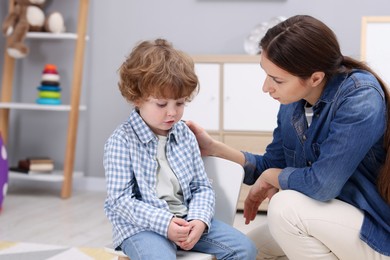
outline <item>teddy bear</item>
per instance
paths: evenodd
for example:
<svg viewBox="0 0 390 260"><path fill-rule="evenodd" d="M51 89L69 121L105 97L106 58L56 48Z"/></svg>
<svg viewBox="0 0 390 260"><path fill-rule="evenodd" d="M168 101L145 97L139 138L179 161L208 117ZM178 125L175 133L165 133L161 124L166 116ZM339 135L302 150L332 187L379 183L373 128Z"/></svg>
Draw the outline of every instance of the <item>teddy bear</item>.
<svg viewBox="0 0 390 260"><path fill-rule="evenodd" d="M28 31L41 31L44 23L45 17L42 8L45 0L15 0L15 5L12 12L10 12L4 21L2 27L3 34L8 37L7 47L7 51L10 56L14 58L24 58L28 54L29 50L25 43L25 38Z"/></svg>
<svg viewBox="0 0 390 260"><path fill-rule="evenodd" d="M28 32L41 32L43 31L56 33L60 33L65 31L64 21L62 15L56 11L46 17L43 8L47 0L15 0L15 5L12 12L11 11L4 21L2 27L3 34L9 39L7 43L7 53L12 57L18 59L26 57L28 55L29 49L25 43L25 38Z"/></svg>
<svg viewBox="0 0 390 260"><path fill-rule="evenodd" d="M54 33L61 33L65 32L66 28L65 29L64 19L61 13L60 13L56 11L51 13L46 17L44 25L44 30L45 32Z"/></svg>

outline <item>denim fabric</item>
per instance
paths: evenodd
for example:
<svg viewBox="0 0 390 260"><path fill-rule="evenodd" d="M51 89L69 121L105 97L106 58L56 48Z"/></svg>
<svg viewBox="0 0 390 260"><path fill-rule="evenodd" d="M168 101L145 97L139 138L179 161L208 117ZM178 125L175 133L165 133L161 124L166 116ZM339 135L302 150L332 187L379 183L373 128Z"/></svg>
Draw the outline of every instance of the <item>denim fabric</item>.
<svg viewBox="0 0 390 260"><path fill-rule="evenodd" d="M255 246L251 240L238 230L224 223L224 222L213 219L211 223L212 228L209 233L204 233L192 250L194 251L212 254L218 258L216 259L243 260L252 260L256 259L257 251ZM172 260L176 259L176 245L164 237L154 232L149 232L147 231L138 233L124 240L121 246L124 253L129 256L131 260L151 259Z"/></svg>
<svg viewBox="0 0 390 260"><path fill-rule="evenodd" d="M386 126L386 105L383 91L375 78L366 71L355 70L349 74L339 74L329 80L320 98L313 107L314 116L310 127L307 126L304 110L305 100L286 105L281 105L279 110L277 127L274 131L272 143L267 146L266 153L262 156L244 152L246 159L244 183L253 184L264 170L270 168L283 168L279 178L279 182L282 189L290 189L298 191L314 199L321 201L326 201L337 198L353 205L365 212L365 216L361 231L361 238L375 250L386 255L390 255L390 206L380 197L375 184L381 165L384 161L386 153L383 147L383 137Z"/></svg>

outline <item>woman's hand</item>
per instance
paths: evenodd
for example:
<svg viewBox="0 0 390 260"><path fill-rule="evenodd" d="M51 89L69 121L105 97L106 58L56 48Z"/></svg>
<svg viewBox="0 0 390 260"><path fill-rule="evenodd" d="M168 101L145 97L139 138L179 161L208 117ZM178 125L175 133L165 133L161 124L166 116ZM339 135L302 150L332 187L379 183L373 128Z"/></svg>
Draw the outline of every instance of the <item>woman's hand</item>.
<svg viewBox="0 0 390 260"><path fill-rule="evenodd" d="M188 120L190 121L186 121L187 126L189 127L194 134L198 142L202 156L205 156L214 155L213 150L214 139L206 132L203 128L192 121Z"/></svg>
<svg viewBox="0 0 390 260"><path fill-rule="evenodd" d="M281 169L269 169L264 171L253 185L250 190L244 203L244 212L245 224L248 224L255 219L258 211L258 208L263 201L267 198L271 199L273 195L277 193L279 189L278 178L279 173L280 175Z"/></svg>

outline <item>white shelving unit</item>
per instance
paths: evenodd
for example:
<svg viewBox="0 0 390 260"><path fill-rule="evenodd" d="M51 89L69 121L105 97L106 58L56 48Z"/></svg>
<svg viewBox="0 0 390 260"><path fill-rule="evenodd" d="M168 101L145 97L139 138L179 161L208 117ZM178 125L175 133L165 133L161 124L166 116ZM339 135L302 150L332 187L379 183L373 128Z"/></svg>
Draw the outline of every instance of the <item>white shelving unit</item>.
<svg viewBox="0 0 390 260"><path fill-rule="evenodd" d="M5 103L0 103L0 109L2 108L6 109L10 109L31 110L36 110L55 111L70 111L72 106L68 105L44 105L33 103L25 103L7 102L3 102ZM80 105L79 108L80 111L84 111L88 108L84 105Z"/></svg>
<svg viewBox="0 0 390 260"><path fill-rule="evenodd" d="M28 180L40 181L51 182L63 182L64 180L64 172L62 171L56 170L50 173L40 173L36 172L28 173L22 173L13 171L9 171L9 177L13 179ZM74 170L73 175L74 178L81 177L83 176L83 172L79 171L75 171Z"/></svg>
<svg viewBox="0 0 390 260"><path fill-rule="evenodd" d="M28 32L26 36L27 39L65 39L76 40L77 38L77 34L73 33L54 33L36 32Z"/></svg>
<svg viewBox="0 0 390 260"><path fill-rule="evenodd" d="M79 112L87 109L85 105L80 105L80 101L82 78L84 62L84 57L85 43L88 38L86 34L87 20L89 0L77 0L79 3L77 29L77 33L57 33L29 32L26 36L27 39L47 40L73 40L76 44L74 54L73 71L70 104L58 105L44 105L29 103L20 103L12 101L12 93L14 76L15 60L4 51L4 62L1 86L0 111L0 131L5 143L8 139L9 123L9 116L10 110L35 110L58 111L64 111L69 113L67 135L65 151L64 166L63 171L56 171L51 174L25 174L10 171L10 177L13 178L57 182L62 182L61 198L69 198L71 195L73 177L83 175L83 172L74 172L74 164ZM14 7L15 0L9 0L9 11L11 12Z"/></svg>
<svg viewBox="0 0 390 260"><path fill-rule="evenodd" d="M0 103L0 108L9 109L33 110L57 111L70 111L72 106L68 105L45 105L33 103L29 103L7 102ZM76 33L68 33L70 32L62 33L58 33L36 32L27 32L26 39L52 40L77 40L78 36ZM80 105L79 108L80 111L84 111L88 108L84 105ZM86 36L86 41L89 38Z"/></svg>
<svg viewBox="0 0 390 260"><path fill-rule="evenodd" d="M76 40L78 37L78 35L74 33L65 32L63 33L56 33L38 32L28 32L26 36L27 39L40 39L51 40L49 39L58 40ZM87 36L85 36L85 40L87 40L90 38Z"/></svg>

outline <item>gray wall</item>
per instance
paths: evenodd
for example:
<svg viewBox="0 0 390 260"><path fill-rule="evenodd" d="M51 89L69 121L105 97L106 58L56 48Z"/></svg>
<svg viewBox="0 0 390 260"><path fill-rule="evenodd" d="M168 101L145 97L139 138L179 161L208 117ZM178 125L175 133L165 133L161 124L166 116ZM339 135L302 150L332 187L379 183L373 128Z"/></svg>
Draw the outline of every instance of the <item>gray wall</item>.
<svg viewBox="0 0 390 260"><path fill-rule="evenodd" d="M311 0L144 0L122 0L108 1L90 0L89 29L90 39L87 46L84 83L82 102L87 104L88 110L81 113L77 149L76 169L85 171L88 176L104 177L102 164L103 146L106 139L117 125L128 117L130 109L117 90L117 69L134 44L141 40L163 37L169 40L178 48L191 54L244 54L243 43L245 38L256 24L267 21L276 16L289 16L297 14L307 14L315 16L329 25L338 36L344 54L359 58L360 52L360 29L362 16L383 16L390 15L390 0L329 0L325 1ZM9 133L13 135L8 146L13 160L36 153L50 154L61 167L65 138L67 113L39 112L26 111L22 113L12 113L13 125ZM73 44L66 41L42 42L29 40L30 46L36 51L24 60L17 63L18 70L23 74L23 78L18 76L16 81L19 85L15 91L16 99L27 100L36 95L34 87L39 81L42 65L45 61L61 64L61 81L64 88L64 101L69 99L69 90L64 87L70 83ZM59 9L66 18L67 26L70 31L75 28L74 14L70 11L76 9L75 1L55 1L46 8L50 10ZM7 5L6 1L0 1L0 20L5 18ZM0 50L4 49L4 39L0 38ZM41 135L45 136L45 141L39 140ZM0 64L2 70L2 60Z"/></svg>

